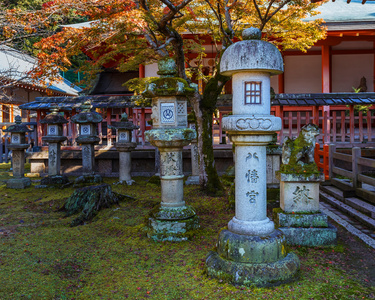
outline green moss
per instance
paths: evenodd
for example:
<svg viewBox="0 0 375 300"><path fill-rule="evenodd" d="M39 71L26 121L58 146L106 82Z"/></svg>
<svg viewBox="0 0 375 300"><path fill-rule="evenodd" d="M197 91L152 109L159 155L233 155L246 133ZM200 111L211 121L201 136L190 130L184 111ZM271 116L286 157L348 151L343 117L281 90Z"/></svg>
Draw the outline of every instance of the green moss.
<svg viewBox="0 0 375 300"><path fill-rule="evenodd" d="M218 233L234 215L234 210L229 208L226 197L209 197L196 186L188 186L184 188L184 200L195 208L200 219L201 229L191 231L193 235L189 242L176 243L168 242L154 242L148 238L142 230L144 218L155 205L160 203L161 187L151 184L146 188L148 178L134 177L138 184L129 186L113 185L119 179L115 178L104 178L104 182L111 185L114 192L130 195L135 198L119 200L119 206L103 209L98 213L92 222L84 226L70 227L69 224L76 216L67 217L59 210L68 196L74 192L74 188L41 190L32 188L25 190L10 190L0 185L0 240L0 275L2 279L0 298L6 300L25 299L174 299L293 299L331 299L333 295L339 299L372 299L374 294L373 280L367 267L373 262L369 251L359 251L361 244L354 240L346 231L342 230L339 236L346 245L336 252L336 248L324 250L320 248L292 247L301 258L301 275L298 281L274 288L269 289L237 287L219 280L214 280L203 275L206 254L216 245ZM0 172L1 180L11 178L7 171ZM363 266L353 263L353 258L364 261ZM357 273L362 270L369 273Z"/></svg>

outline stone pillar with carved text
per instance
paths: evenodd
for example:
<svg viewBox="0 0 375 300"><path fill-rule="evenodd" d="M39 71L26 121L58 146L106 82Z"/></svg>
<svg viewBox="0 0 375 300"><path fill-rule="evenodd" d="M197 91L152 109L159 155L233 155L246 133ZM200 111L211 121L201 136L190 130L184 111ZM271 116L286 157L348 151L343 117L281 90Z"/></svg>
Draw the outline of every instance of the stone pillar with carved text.
<svg viewBox="0 0 375 300"><path fill-rule="evenodd" d="M198 185L199 183L199 155L198 148L197 139L193 139L191 142L191 163L192 173L188 178L185 183L187 185ZM194 130L196 130L195 125L195 123L191 123L193 124L189 124L189 127Z"/></svg>
<svg viewBox="0 0 375 300"><path fill-rule="evenodd" d="M222 57L220 70L223 75L232 76L233 92L233 115L223 118L223 125L235 147L235 216L228 222L228 228L220 231L216 250L209 253L206 260L206 269L209 276L229 281L233 284L263 286L268 286L290 281L295 277L299 268L299 258L293 253L287 253L285 238L281 231L275 229L274 223L267 217L267 207L266 147L272 140L273 134L281 128L281 119L270 114L270 76L283 73L283 62L281 54L275 46L267 42L260 40L261 34L260 29L250 28L243 31L243 41L235 43L226 49Z"/></svg>
<svg viewBox="0 0 375 300"><path fill-rule="evenodd" d="M160 77L147 84L143 96L152 99L152 111L153 129L146 132L145 135L150 143L159 148L160 154L161 204L150 213L148 220L148 236L155 241L182 241L188 239L190 232L199 227L198 218L194 210L191 206L186 205L183 196L183 184L182 153L183 147L189 144L196 136L195 130L187 128L187 98L186 96L195 92L194 87L189 86L184 79L176 77L177 69L175 62L172 58L162 59L158 64Z"/></svg>

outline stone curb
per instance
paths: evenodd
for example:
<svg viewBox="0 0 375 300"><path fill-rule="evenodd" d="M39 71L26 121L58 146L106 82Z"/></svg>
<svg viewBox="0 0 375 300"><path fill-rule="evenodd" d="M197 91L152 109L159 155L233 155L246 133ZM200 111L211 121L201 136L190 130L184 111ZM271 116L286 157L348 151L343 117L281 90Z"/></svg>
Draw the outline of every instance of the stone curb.
<svg viewBox="0 0 375 300"><path fill-rule="evenodd" d="M337 215L331 211L327 208L325 208L321 203L320 205L320 210L327 215L336 222L342 226L346 229L351 233L359 238L369 246L375 249L375 240L363 233L359 230Z"/></svg>

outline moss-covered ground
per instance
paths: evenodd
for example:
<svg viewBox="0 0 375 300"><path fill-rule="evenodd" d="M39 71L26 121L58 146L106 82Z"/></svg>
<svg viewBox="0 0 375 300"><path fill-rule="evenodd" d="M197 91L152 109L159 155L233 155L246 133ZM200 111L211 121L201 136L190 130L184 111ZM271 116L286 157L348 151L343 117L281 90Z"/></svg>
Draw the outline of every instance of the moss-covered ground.
<svg viewBox="0 0 375 300"><path fill-rule="evenodd" d="M73 192L74 188L58 189L37 189L33 187L23 190L8 190L3 183L0 188L0 299L223 299L370 299L375 297L374 285L375 281L374 269L375 251L367 247L339 227L339 245L332 249L292 247L301 259L301 270L299 280L290 284L266 289L238 287L206 277L203 272L206 253L215 246L219 230L224 227L234 214L225 196L216 198L207 197L195 186L185 186L185 201L196 209L202 229L196 232L191 241L178 243L167 242L157 243L148 239L142 229L145 216L160 200L160 186L148 183L146 178L136 178L136 185L130 186L112 185L114 191L132 196L136 200L123 201L117 206L100 211L91 223L75 227L68 226L75 216L65 218L64 213L58 210ZM9 178L9 165L0 165L0 183ZM114 183L116 179L105 179L105 183ZM278 204L274 201L270 201L270 209Z"/></svg>

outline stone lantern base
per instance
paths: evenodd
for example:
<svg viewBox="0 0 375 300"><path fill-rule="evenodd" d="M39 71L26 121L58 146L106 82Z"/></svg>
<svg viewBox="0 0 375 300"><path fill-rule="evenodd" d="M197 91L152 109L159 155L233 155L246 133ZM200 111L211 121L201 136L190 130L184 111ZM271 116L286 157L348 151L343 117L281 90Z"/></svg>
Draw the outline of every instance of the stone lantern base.
<svg viewBox="0 0 375 300"><path fill-rule="evenodd" d="M185 181L185 185L199 185L199 176L189 176L187 180Z"/></svg>
<svg viewBox="0 0 375 300"><path fill-rule="evenodd" d="M199 220L193 208L189 206L171 207L164 207L159 205L149 214L148 221L147 232L147 236L155 241L174 241L176 242L188 240L195 230L199 228Z"/></svg>
<svg viewBox="0 0 375 300"><path fill-rule="evenodd" d="M18 189L23 189L31 186L31 180L28 178L23 177L21 178L17 178L9 179L7 182L7 188Z"/></svg>
<svg viewBox="0 0 375 300"><path fill-rule="evenodd" d="M280 173L276 175L280 180L280 209L274 209L274 216L275 222L281 231L285 234L288 244L292 245L309 246L334 246L337 242L337 229L329 223L326 215L320 212L319 205L319 183L324 180L324 175L314 174L307 176L299 174L288 174Z"/></svg>
<svg viewBox="0 0 375 300"><path fill-rule="evenodd" d="M55 175L51 176L47 176L41 179L41 185L53 186L57 186L62 185L69 183L69 180L67 176L65 175Z"/></svg>
<svg viewBox="0 0 375 300"><path fill-rule="evenodd" d="M208 275L237 285L255 286L262 287L273 286L289 282L295 279L300 265L298 257L293 253L287 253L285 237L280 230L275 230L271 233L265 236L258 236L242 235L231 232L228 230L222 230L219 234L217 249L208 253L206 261L206 270Z"/></svg>

